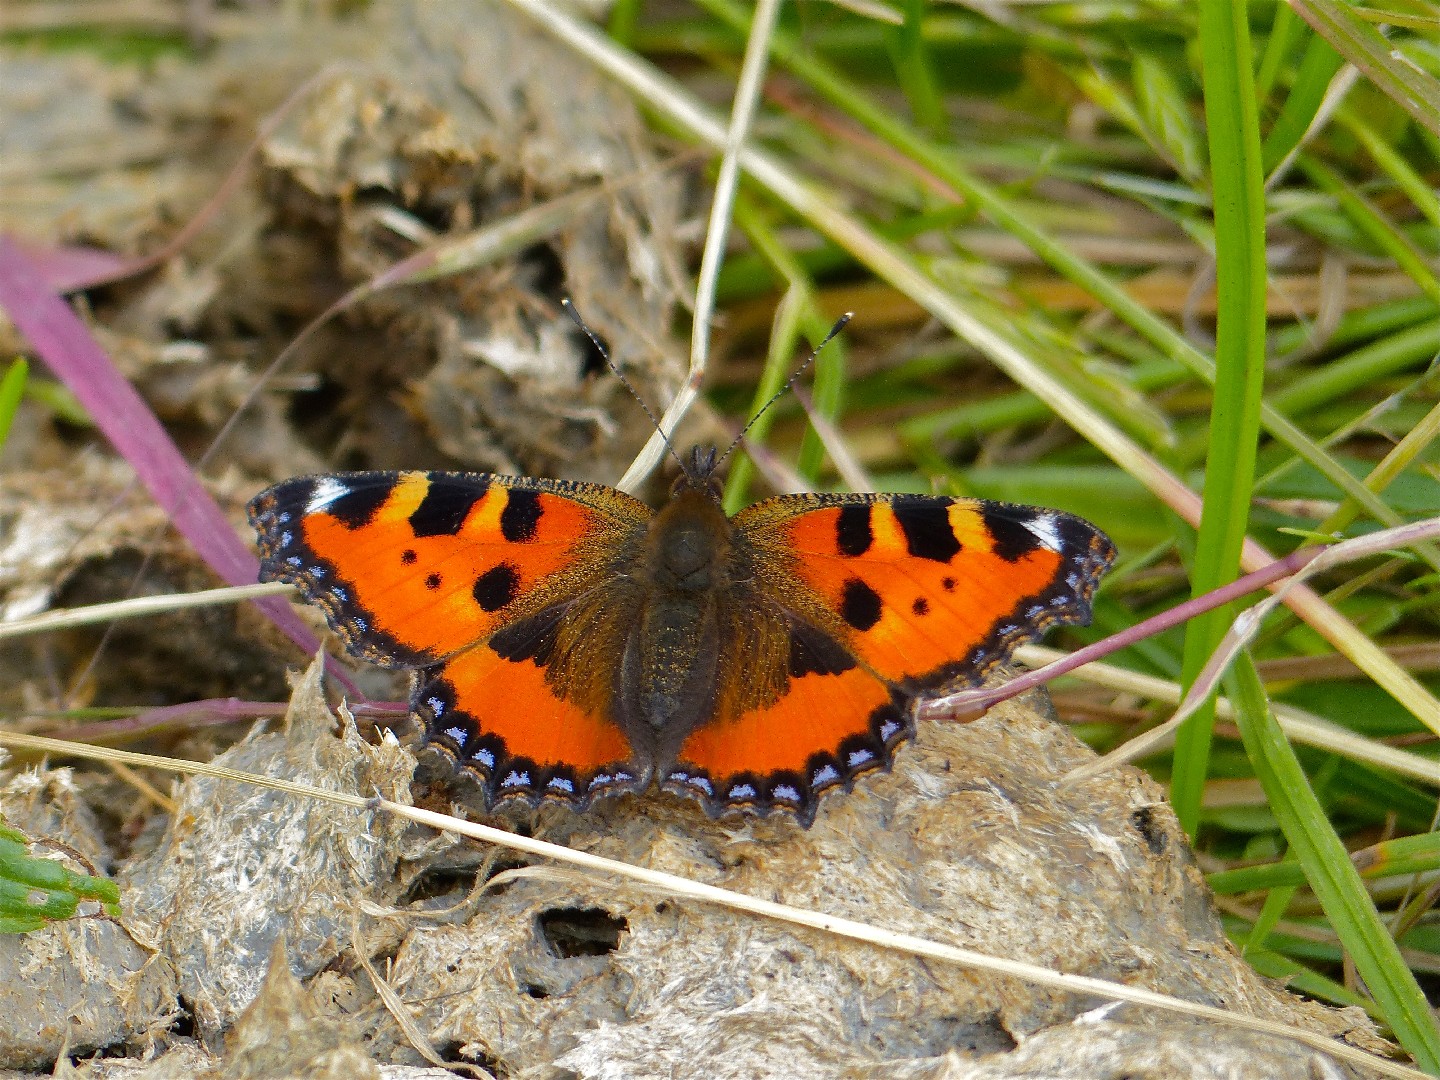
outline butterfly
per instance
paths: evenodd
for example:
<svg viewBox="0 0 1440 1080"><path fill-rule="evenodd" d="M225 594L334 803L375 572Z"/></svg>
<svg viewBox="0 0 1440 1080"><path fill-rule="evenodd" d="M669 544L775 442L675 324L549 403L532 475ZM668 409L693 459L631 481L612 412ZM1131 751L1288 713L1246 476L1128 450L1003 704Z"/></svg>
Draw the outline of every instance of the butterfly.
<svg viewBox="0 0 1440 1080"><path fill-rule="evenodd" d="M954 688L977 685L1019 646L1059 623L1089 623L1092 592L1115 556L1112 544L1093 524L1061 511L973 499L901 494L806 494L775 496L728 517L721 506L715 451L696 449L683 466L667 503L657 511L622 491L596 483L452 472L355 472L291 478L259 494L248 506L262 554L261 580L292 583L323 612L350 652L381 666L414 670L410 707L427 740L477 781L487 804L558 802L582 810L598 797L655 787L699 799L710 814L787 811L808 827L823 796L891 763L897 747L913 735L915 703Z"/></svg>

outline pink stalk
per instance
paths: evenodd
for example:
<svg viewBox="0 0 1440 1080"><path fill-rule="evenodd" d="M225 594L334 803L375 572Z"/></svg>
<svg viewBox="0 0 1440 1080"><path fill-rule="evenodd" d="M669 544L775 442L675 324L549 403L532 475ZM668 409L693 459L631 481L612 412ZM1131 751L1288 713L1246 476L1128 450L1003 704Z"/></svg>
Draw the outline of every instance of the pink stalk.
<svg viewBox="0 0 1440 1080"><path fill-rule="evenodd" d="M1070 671L1111 654L1149 636L1159 633L1205 612L1226 604L1295 573L1328 549L1320 545L1300 549L1227 585L1188 601L1077 651L1062 659L1036 669L996 687L967 690L925 703L920 710L925 717L943 718L981 713L1001 701L1009 699Z"/></svg>
<svg viewBox="0 0 1440 1080"><path fill-rule="evenodd" d="M131 464L143 484L206 563L229 585L247 585L258 580L258 559L242 541L146 403L116 368L80 319L46 283L43 275L21 249L6 238L0 238L0 304L40 357L71 390L115 449ZM312 655L319 649L319 642L283 598L269 597L253 601L302 651Z"/></svg>

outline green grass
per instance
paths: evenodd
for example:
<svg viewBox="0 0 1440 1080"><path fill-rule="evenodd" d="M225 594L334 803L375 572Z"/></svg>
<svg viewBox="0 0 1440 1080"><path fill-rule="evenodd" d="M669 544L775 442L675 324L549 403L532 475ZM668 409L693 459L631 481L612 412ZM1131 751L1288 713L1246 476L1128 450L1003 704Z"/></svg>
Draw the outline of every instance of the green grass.
<svg viewBox="0 0 1440 1080"><path fill-rule="evenodd" d="M1197 597L1239 577L1241 548L1248 530L1265 371L1266 232L1257 108L1254 95L1247 6L1243 0L1209 0L1199 6L1206 129L1208 133L1217 274L1216 370L1204 480L1204 507L1190 571L1192 591ZM1177 734L1172 773L1172 802L1182 825L1193 838L1198 827L1214 724L1213 705L1208 705L1187 721ZM1181 682L1190 687L1237 613L1232 605L1204 614L1187 625Z"/></svg>
<svg viewBox="0 0 1440 1080"><path fill-rule="evenodd" d="M153 62L169 56L187 56L192 49L182 31L175 31L114 28L99 32L93 26L77 25L73 26L0 33L0 45L54 52L79 52L98 56L111 62Z"/></svg>
<svg viewBox="0 0 1440 1080"><path fill-rule="evenodd" d="M74 918L83 900L96 901L96 907L112 917L118 917L120 913L118 888L112 880L77 873L50 859L33 856L28 851L29 838L0 822L0 934L28 933L52 922Z"/></svg>
<svg viewBox="0 0 1440 1080"><path fill-rule="evenodd" d="M28 375L28 363L22 359L15 359L10 365L0 382L0 451L7 440L18 408L24 393Z"/></svg>

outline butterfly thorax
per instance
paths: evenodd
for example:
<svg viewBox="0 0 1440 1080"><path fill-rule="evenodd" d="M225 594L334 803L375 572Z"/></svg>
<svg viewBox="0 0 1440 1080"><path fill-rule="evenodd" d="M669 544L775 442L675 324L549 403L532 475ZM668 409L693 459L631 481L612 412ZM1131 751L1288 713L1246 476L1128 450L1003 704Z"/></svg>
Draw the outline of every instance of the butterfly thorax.
<svg viewBox="0 0 1440 1080"><path fill-rule="evenodd" d="M679 491L653 519L647 535L646 577L649 587L657 591L674 592L682 596L703 594L724 583L733 530L730 521L717 501L706 492L686 488Z"/></svg>

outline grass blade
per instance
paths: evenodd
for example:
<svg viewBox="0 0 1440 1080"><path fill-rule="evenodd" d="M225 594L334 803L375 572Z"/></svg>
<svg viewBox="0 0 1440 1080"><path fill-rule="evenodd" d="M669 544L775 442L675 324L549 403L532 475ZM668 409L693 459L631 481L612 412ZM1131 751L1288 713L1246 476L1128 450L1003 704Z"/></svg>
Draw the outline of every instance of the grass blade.
<svg viewBox="0 0 1440 1080"><path fill-rule="evenodd" d="M1363 879L1370 879L1433 872L1440 869L1440 833L1431 832L1386 841L1348 855ZM1218 872L1207 876L1207 881L1215 893L1223 895L1302 885L1306 882L1304 867L1292 857L1282 861Z"/></svg>
<svg viewBox="0 0 1440 1080"><path fill-rule="evenodd" d="M1236 578L1248 523L1260 423L1266 341L1265 199L1246 4L1237 0L1209 0L1201 6L1201 43L1215 223L1217 276L1216 375L1202 513L1191 577L1193 595L1198 597ZM1215 709L1210 703L1179 728L1175 749L1172 802L1182 825L1193 838L1198 825L1202 793L1208 772ZM1214 610L1193 620L1186 631L1182 683L1193 683L1231 622L1231 608Z"/></svg>
<svg viewBox="0 0 1440 1080"><path fill-rule="evenodd" d="M5 444L23 393L28 375L28 365L23 358L17 358L10 366L0 384L0 449Z"/></svg>
<svg viewBox="0 0 1440 1080"><path fill-rule="evenodd" d="M945 109L938 93L932 64L923 36L923 16L927 5L926 0L904 0L902 5L904 13L903 23L889 32L888 41L897 80L909 103L916 122L924 129L934 134L943 134L946 126Z"/></svg>
<svg viewBox="0 0 1440 1080"><path fill-rule="evenodd" d="M1263 169L1267 175L1297 147L1319 110L1332 79L1343 63L1342 59L1324 39L1312 34L1290 92L1263 143Z"/></svg>
<svg viewBox="0 0 1440 1080"><path fill-rule="evenodd" d="M1136 96L1147 129L1155 142L1179 174L1188 181L1200 183L1204 175L1204 157L1200 134L1193 119L1188 100L1174 76L1172 66L1166 59L1148 52L1139 52L1134 60L1132 74Z"/></svg>
<svg viewBox="0 0 1440 1080"><path fill-rule="evenodd" d="M1246 752L1293 853L1334 928L1399 1042L1424 1070L1440 1076L1440 1030L1425 997L1385 927L1339 837L1335 833L1296 756L1276 723L1252 660L1247 653L1238 659L1228 682Z"/></svg>
<svg viewBox="0 0 1440 1080"><path fill-rule="evenodd" d="M1435 81L1397 57L1395 47L1349 3L1332 0L1290 0L1291 7L1342 56L1369 77L1377 87L1432 133L1440 137L1440 88Z"/></svg>

